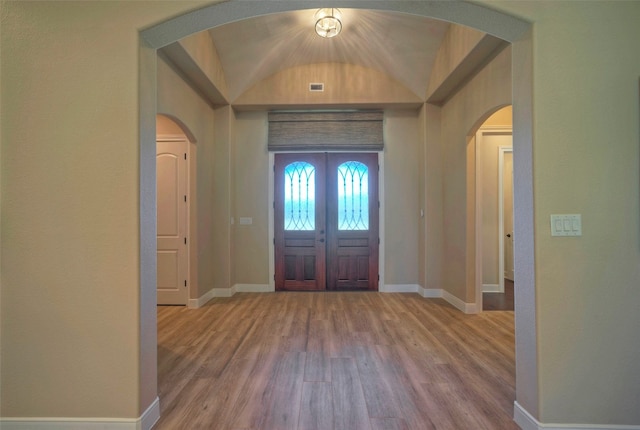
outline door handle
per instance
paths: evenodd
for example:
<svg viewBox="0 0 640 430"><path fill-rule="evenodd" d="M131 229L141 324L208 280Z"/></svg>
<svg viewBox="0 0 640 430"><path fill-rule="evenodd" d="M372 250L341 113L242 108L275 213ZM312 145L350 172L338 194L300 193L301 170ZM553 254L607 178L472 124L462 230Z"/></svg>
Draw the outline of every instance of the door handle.
<svg viewBox="0 0 640 430"><path fill-rule="evenodd" d="M323 238L321 239L319 239L318 242L324 243L325 241L325 239Z"/></svg>
<svg viewBox="0 0 640 430"><path fill-rule="evenodd" d="M511 238L512 236L510 233L506 235L508 238Z"/></svg>

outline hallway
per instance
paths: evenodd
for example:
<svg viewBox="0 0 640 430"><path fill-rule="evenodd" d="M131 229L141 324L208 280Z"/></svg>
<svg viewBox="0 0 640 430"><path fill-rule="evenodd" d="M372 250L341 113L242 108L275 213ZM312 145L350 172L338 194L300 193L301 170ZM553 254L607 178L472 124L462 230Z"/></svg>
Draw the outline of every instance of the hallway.
<svg viewBox="0 0 640 430"><path fill-rule="evenodd" d="M158 307L158 359L161 418L154 429L310 429L518 429L512 419L514 392L514 333L512 312L490 312L477 315L464 315L440 299L426 299L414 294L348 293L288 293L238 294L231 298L216 298L200 309L192 310L182 307Z"/></svg>

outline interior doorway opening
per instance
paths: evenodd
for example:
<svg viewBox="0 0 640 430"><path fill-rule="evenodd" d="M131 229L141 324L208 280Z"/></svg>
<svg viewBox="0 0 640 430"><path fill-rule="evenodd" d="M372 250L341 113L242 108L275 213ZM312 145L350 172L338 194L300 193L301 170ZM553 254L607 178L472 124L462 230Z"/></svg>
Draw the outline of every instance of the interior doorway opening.
<svg viewBox="0 0 640 430"><path fill-rule="evenodd" d="M471 141L475 148L475 206L476 270L475 285L478 310L514 310L513 217L513 126L511 106L506 106L493 112L488 118L481 123Z"/></svg>
<svg viewBox="0 0 640 430"><path fill-rule="evenodd" d="M237 2L228 2L209 6L161 23L141 31L140 67L141 71L140 88L140 280L141 287L140 312L141 333L140 352L140 367L147 370L141 376L140 404L144 406L151 403L156 393L155 367L153 363L156 357L155 304L154 265L152 239L154 228L151 222L155 209L155 200L152 196L155 185L155 171L152 165L152 143L151 129L153 122L150 112L155 112L154 84L155 80L153 58L157 49L190 34L243 17L257 16L264 12L270 13L293 6L280 3L274 6L265 2L255 2L256 8L246 9ZM504 13L492 11L482 6L466 3L456 6L455 10L439 7L434 9L408 2L391 8L398 11L434 16L454 22L462 22L484 31L490 31L507 41L514 42L514 94L513 99L519 113L516 117L519 132L515 137L520 155L516 161L516 166L523 167L522 174L516 182L519 197L516 202L517 222L520 235L517 248L519 267L530 268L534 266L532 194L533 180L531 173L533 140L531 108L532 104L532 88L531 63L532 57L531 24ZM520 357L527 356L528 360L519 360L517 371L520 403L528 406L530 411L537 413L537 363L535 352L537 342L535 334L535 282L532 270L523 270L520 276L524 294L520 295L519 306L523 311L518 318L519 333L517 337L516 348ZM361 7L377 7L374 1L363 1Z"/></svg>
<svg viewBox="0 0 640 430"><path fill-rule="evenodd" d="M192 196L196 196L195 171L195 138L187 126L177 118L157 113L156 118L156 255L156 304L189 305L193 294L197 294L197 280L196 223L191 219L192 211Z"/></svg>

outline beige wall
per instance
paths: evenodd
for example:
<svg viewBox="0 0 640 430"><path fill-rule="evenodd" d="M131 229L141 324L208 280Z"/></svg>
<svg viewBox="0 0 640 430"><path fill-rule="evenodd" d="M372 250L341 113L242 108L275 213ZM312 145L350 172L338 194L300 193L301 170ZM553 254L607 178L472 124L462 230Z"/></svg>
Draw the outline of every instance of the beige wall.
<svg viewBox="0 0 640 430"><path fill-rule="evenodd" d="M419 237L417 233L420 221L420 185L421 133L419 113L415 110L385 111L384 183L385 215L381 219L385 232L385 283L418 285L420 281L418 255ZM235 150L235 225L236 237L235 244L236 284L269 284L269 226L268 222L269 168L267 146L267 123L266 112L239 112L237 116ZM252 217L252 225L239 225L239 217Z"/></svg>
<svg viewBox="0 0 640 430"><path fill-rule="evenodd" d="M500 6L531 19L535 23L533 132L534 202L536 253L535 277L538 315L540 421L551 422L640 424L640 384L640 362L636 359L640 354L640 297L637 292L640 281L640 224L639 197L640 193L639 96L640 56L635 43L640 39L640 2L583 2L577 7L569 1L537 6L534 1L518 5L504 1ZM582 213L583 236L578 238L559 238L550 236L549 217L553 213ZM516 198L519 178L518 142L514 135L514 151ZM514 134L519 113L514 104Z"/></svg>
<svg viewBox="0 0 640 430"><path fill-rule="evenodd" d="M3 2L1 31L2 57L2 216L1 385L1 416L82 417L138 417L155 396L155 385L140 386L142 368L141 335L139 201L138 28L146 27L188 6L184 5L104 2L97 3ZM154 362L146 362L145 367L155 373Z"/></svg>
<svg viewBox="0 0 640 430"><path fill-rule="evenodd" d="M424 254L421 260L421 268L424 272L421 284L425 289L441 289L443 285L442 271L443 267L443 187L443 165L441 137L441 108L426 104L422 109L424 121L421 125L424 129L424 170L422 174L424 185L423 205L425 216L421 223L424 227L424 237L420 237L424 244Z"/></svg>
<svg viewBox="0 0 640 430"><path fill-rule="evenodd" d="M443 288L450 293L467 303L474 303L476 299L475 266L475 145L468 143L470 138L486 118L498 108L511 103L511 49L507 48L500 54L442 107L441 140L443 159L443 234L444 240L443 263Z"/></svg>
<svg viewBox="0 0 640 430"><path fill-rule="evenodd" d="M138 31L195 8L198 2L2 2L1 41L2 188L1 299L1 412L2 416L51 417L138 417L154 399L153 363L154 310L145 299L150 285L139 267L153 250L148 241L149 226L140 224L139 213L153 207L152 186L138 175L153 169L149 117L155 117L153 93L146 91L155 83L149 50L138 45ZM514 100L514 156L517 212L531 216L536 227L525 232L536 241L531 249L521 249L515 263L527 259L525 290L516 299L519 341L526 335L527 347L518 358L518 399L540 422L639 425L640 338L637 288L640 283L640 207L638 78L640 74L638 2L495 2L490 5L534 23L529 39L516 41L518 49L532 47L532 62L525 51L518 52L515 70L532 74L529 82L514 78L517 97L531 91L532 106ZM496 104L512 102L502 87L478 85L484 73L503 74L500 58L442 108L443 194L443 287L469 302L472 298L466 287L467 247L466 213L458 215L466 190L465 136L488 108L478 100L496 97ZM548 231L549 213L582 213L583 237L551 238ZM233 111L215 112L215 142L233 137ZM231 245L232 232L227 223L214 223L215 237ZM232 177L222 161L218 167L214 156L214 175ZM229 217L232 199L224 189L219 192L228 206L220 210ZM501 33L501 22L466 17L478 27L491 21ZM195 19L175 32L199 29L202 24ZM530 204L517 193L534 189ZM232 285L231 262L222 284ZM281 3L263 2L262 8L281 7ZM533 165L532 172L517 167Z"/></svg>
<svg viewBox="0 0 640 430"><path fill-rule="evenodd" d="M386 111L384 117L384 136L385 140L384 159L384 214L381 218L384 223L384 250L385 254L384 269L384 282L391 285L406 284L419 284L419 238L417 233L420 228L420 204L421 176L420 167L422 155L422 131L420 125L420 115L418 111L410 110L399 111Z"/></svg>
<svg viewBox="0 0 640 430"><path fill-rule="evenodd" d="M221 245L212 234L212 213L216 204L213 198L212 164L215 144L214 139L214 111L179 75L163 57L159 56L157 64L157 110L159 114L167 115L179 121L185 129L191 140L190 148L191 154L190 179L190 275L191 284L190 299L196 299L211 289L213 285L212 279L216 266L207 262L212 261L215 248ZM205 262L200 266L199 261Z"/></svg>
<svg viewBox="0 0 640 430"><path fill-rule="evenodd" d="M233 184L234 170L233 139L235 115L232 108L228 107L216 108L214 121L215 139L211 177L213 190L211 198L214 203L210 214L208 215L211 219L211 234L217 244L214 248L211 261L201 261L200 264L209 264L213 266L212 281L207 288L203 288L203 293L212 288L220 288L227 289L232 287L235 283L234 248L234 227L231 223L234 205Z"/></svg>
<svg viewBox="0 0 640 430"><path fill-rule="evenodd" d="M421 104L420 98L398 82L383 74L374 70L351 64L333 63L329 64L314 64L290 68L276 74L260 82L245 92L235 101L234 105L247 107L274 106L288 106L292 105L303 106L325 103L331 105L347 105L360 106L370 104L379 105L385 103L408 103L417 106ZM309 92L309 86L310 82L320 82L325 84L324 92Z"/></svg>
<svg viewBox="0 0 640 430"><path fill-rule="evenodd" d="M250 284L269 285L269 247L273 246L269 239L269 171L270 167L267 149L267 135L268 129L266 112L242 112L237 114L237 132L235 145L235 173L236 181L235 194L236 198L235 213L236 240L235 244L236 284ZM240 225L239 217L252 218L252 225Z"/></svg>

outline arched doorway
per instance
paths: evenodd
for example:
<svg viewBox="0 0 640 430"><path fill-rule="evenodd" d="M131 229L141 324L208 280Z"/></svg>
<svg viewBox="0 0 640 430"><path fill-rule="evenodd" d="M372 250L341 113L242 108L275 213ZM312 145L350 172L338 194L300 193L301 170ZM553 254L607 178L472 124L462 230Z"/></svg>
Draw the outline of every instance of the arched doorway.
<svg viewBox="0 0 640 430"><path fill-rule="evenodd" d="M390 11L420 15L455 22L489 32L512 43L513 51L512 71L514 79L513 92L514 118L514 145L516 149L515 168L518 172L514 185L517 197L514 204L517 222L515 228L518 239L516 250L516 267L522 292L516 302L517 316L516 348L518 359L516 364L517 394L518 403L531 413L537 414L537 372L536 349L533 233L532 122L531 112L532 98L531 58L532 52L530 25L516 18L472 3L392 2L382 4L376 1L358 1L358 8L384 9ZM188 35L235 20L271 13L320 6L318 2L236 2L232 1L206 7L156 25L141 32L140 63L141 76L140 93L140 272L141 294L140 299L141 337L140 366L145 369L140 380L140 402L143 407L152 403L156 397L155 290L155 250L152 245L154 229L149 222L155 214L156 201L153 195L155 181L153 123L155 80L153 65L157 49ZM354 7L350 2L336 2L337 7Z"/></svg>
<svg viewBox="0 0 640 430"><path fill-rule="evenodd" d="M504 197L504 160L512 156L513 147L512 142L513 123L511 105L489 111L474 127L469 138L469 145L474 145L475 163L469 166L468 175L475 175L475 193L467 195L475 200L469 204L475 207L475 223L470 224L475 228L473 234L476 241L475 253L476 265L476 301L479 312L483 310L513 310L513 275L507 280L507 290L505 294L505 264L513 272L513 255L510 248L506 247L506 254L505 258L505 245L512 244L513 235L512 216L505 218ZM512 214L512 199L506 199L508 206L506 212ZM506 184L512 184L513 175L510 175ZM512 186L507 194L512 196ZM505 232L505 222L508 226ZM507 234L509 240L504 240ZM485 304L485 298L490 301Z"/></svg>
<svg viewBox="0 0 640 430"><path fill-rule="evenodd" d="M169 115L160 114L156 115L157 210L157 303L177 305L188 305L197 285L197 221L191 217L191 202L196 194L196 177L195 173L196 140L193 134L182 121Z"/></svg>

